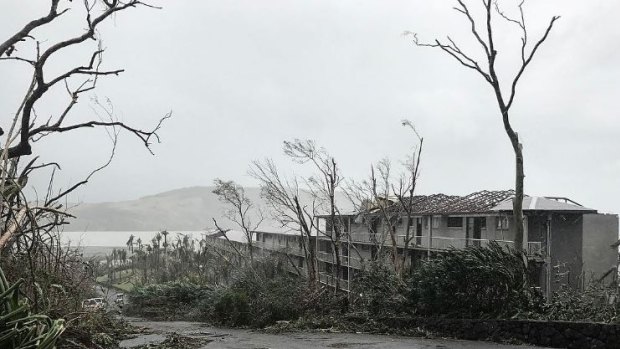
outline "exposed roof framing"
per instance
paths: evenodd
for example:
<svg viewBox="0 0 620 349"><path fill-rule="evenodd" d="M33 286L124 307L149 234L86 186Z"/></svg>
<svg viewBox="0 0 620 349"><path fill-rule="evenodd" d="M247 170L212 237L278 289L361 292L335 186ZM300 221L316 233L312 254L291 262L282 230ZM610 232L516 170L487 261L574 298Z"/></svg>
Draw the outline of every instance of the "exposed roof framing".
<svg viewBox="0 0 620 349"><path fill-rule="evenodd" d="M478 213L486 213L503 201L514 196L514 190L496 191L492 191L482 190L484 191L475 192L465 196L455 196L442 194L424 195L413 196L412 200L413 204L413 215L430 215L435 214L440 215L455 214ZM399 203L395 203L389 208L392 213L402 212L403 210ZM409 198L405 198L405 203ZM378 211L375 209L371 211Z"/></svg>

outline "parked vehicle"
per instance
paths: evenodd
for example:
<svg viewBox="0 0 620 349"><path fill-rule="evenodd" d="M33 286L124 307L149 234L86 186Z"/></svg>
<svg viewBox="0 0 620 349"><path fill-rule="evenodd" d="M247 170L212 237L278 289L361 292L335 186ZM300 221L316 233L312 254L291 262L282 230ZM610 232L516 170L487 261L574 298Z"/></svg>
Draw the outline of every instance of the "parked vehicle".
<svg viewBox="0 0 620 349"><path fill-rule="evenodd" d="M117 306L122 307L124 304L124 295L123 293L119 293L115 295L117 296L116 297L115 302L117 305Z"/></svg>
<svg viewBox="0 0 620 349"><path fill-rule="evenodd" d="M87 310L95 310L104 309L105 307L105 302L103 298L89 298L91 299L87 299L82 302L82 309Z"/></svg>

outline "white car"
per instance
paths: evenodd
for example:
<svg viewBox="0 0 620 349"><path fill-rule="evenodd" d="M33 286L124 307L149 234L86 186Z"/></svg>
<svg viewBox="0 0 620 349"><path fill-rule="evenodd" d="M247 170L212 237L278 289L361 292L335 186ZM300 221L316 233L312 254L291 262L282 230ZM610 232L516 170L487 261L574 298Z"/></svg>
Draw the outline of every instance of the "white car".
<svg viewBox="0 0 620 349"><path fill-rule="evenodd" d="M105 307L105 302L103 298L89 298L91 299L87 299L82 302L82 308L86 310L95 310L104 309Z"/></svg>

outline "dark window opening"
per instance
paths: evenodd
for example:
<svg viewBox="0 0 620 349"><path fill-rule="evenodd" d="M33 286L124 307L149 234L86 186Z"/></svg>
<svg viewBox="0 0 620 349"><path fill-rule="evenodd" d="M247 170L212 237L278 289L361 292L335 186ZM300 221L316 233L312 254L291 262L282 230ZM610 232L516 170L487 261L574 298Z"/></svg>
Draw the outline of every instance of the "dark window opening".
<svg viewBox="0 0 620 349"><path fill-rule="evenodd" d="M447 224L448 227L453 228L459 227L463 227L463 218L461 217L448 217Z"/></svg>

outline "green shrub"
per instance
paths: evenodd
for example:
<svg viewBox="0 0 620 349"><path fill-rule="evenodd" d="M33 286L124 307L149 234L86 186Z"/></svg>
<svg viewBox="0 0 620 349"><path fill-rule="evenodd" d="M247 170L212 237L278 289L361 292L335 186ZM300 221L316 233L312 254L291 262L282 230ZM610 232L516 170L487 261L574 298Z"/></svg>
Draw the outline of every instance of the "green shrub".
<svg viewBox="0 0 620 349"><path fill-rule="evenodd" d="M213 291L210 287L183 282L171 282L167 283L135 287L128 295L130 300L123 310L127 315L137 315L151 318L162 319L187 319L198 316L196 306L201 303L201 299L208 298Z"/></svg>
<svg viewBox="0 0 620 349"><path fill-rule="evenodd" d="M216 290L210 295L202 299L199 307L202 311L202 320L230 326L244 326L261 327L272 324L280 320L293 320L298 318L303 310L305 291L305 280L289 274L282 261L275 258L269 258L256 261L252 267L246 267L237 271L233 276L230 283Z"/></svg>
<svg viewBox="0 0 620 349"><path fill-rule="evenodd" d="M554 293L550 301L544 306L544 310L540 318L548 320L571 321L584 321L614 323L620 323L620 301L617 287L607 287L599 283L591 283L585 290L581 291L569 286L562 286L558 291Z"/></svg>
<svg viewBox="0 0 620 349"><path fill-rule="evenodd" d="M209 312L210 320L220 324L231 326L244 326L249 324L250 320L250 306L248 296L242 291L225 288L213 294L208 301L212 302L210 306L212 310Z"/></svg>
<svg viewBox="0 0 620 349"><path fill-rule="evenodd" d="M15 349L35 348L38 349L51 349L55 347L56 342L61 334L65 329L63 320L52 320L46 316L38 314L31 314L27 301L21 298L19 288L24 281L21 279L11 286L7 281L1 268L0 269L0 348Z"/></svg>
<svg viewBox="0 0 620 349"><path fill-rule="evenodd" d="M266 326L280 320L293 320L300 316L303 305L303 298L305 294L305 280L290 274L286 267L286 260L271 257L256 261L252 267L246 267L235 274L229 287L232 291L246 293L248 302L250 325L256 327Z"/></svg>
<svg viewBox="0 0 620 349"><path fill-rule="evenodd" d="M302 299L305 293L305 285L297 278L283 276L269 280L265 280L265 283L261 289L251 300L252 324L255 326L261 327L272 324L280 320L295 320L301 315L303 306Z"/></svg>
<svg viewBox="0 0 620 349"><path fill-rule="evenodd" d="M210 289L205 286L182 282L169 282L169 283L140 286L134 288L129 294L131 304L139 307L143 306L165 304L192 304L198 299L202 298Z"/></svg>
<svg viewBox="0 0 620 349"><path fill-rule="evenodd" d="M435 316L439 315L463 318L503 318L541 311L542 297L530 284L528 279L529 271L526 257L523 253L501 247L496 243L492 243L487 247L470 247L463 250L452 249L439 257L425 262L413 272L410 284L409 301L418 314L428 316Z"/></svg>
<svg viewBox="0 0 620 349"><path fill-rule="evenodd" d="M353 299L352 310L366 312L373 315L393 315L403 312L406 299L405 297L406 283L396 275L393 269L376 262L372 262L360 275L356 277L353 286L352 295Z"/></svg>

